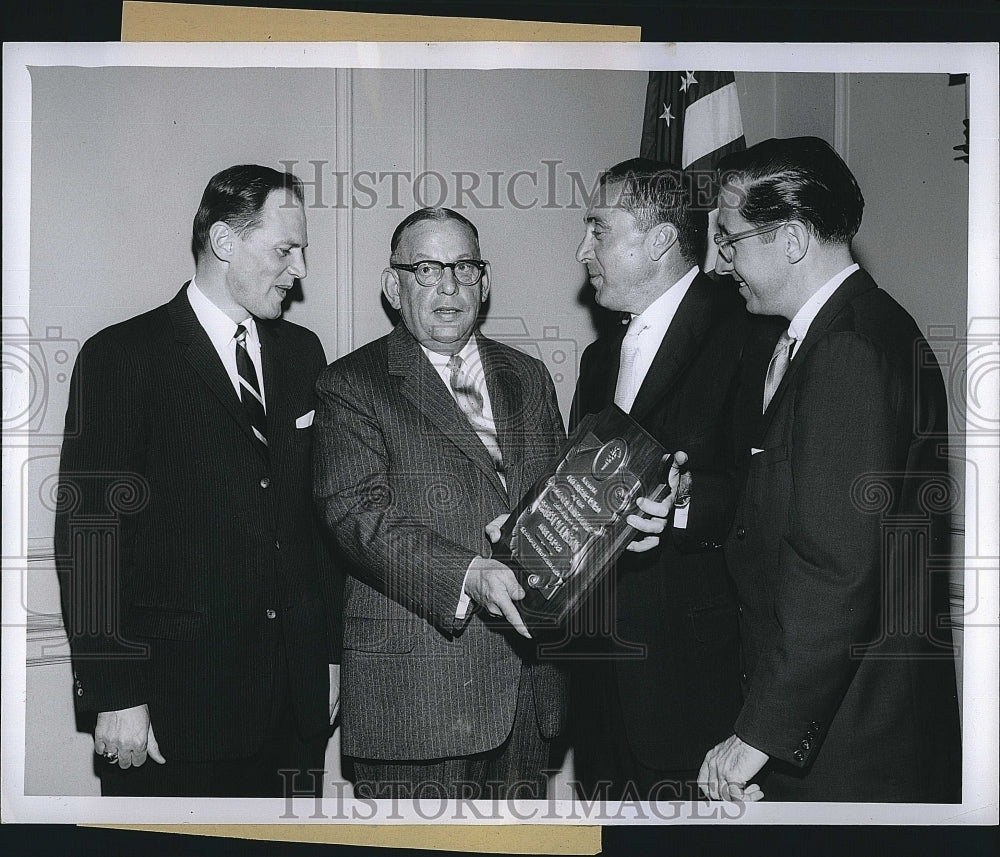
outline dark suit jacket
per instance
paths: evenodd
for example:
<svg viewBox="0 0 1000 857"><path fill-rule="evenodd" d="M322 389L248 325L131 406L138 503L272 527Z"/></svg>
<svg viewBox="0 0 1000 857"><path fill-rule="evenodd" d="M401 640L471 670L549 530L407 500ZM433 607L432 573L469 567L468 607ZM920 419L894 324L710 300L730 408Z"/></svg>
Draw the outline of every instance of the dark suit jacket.
<svg viewBox="0 0 1000 857"><path fill-rule="evenodd" d="M476 334L506 469L507 491L502 487L488 453L415 339L400 323L393 332L332 363L318 381L315 489L317 503L339 546L353 562L345 589L342 703L342 750L347 756L397 760L463 756L495 748L510 734L522 668L530 669L540 730L549 738L560 730L564 714L564 686L558 670L535 661L535 645L518 637L502 619L488 623L480 612L465 625L455 619L467 566L476 555L490 555L484 527L499 514L509 512L517 498L540 477L565 437L552 382L540 361Z"/></svg>
<svg viewBox="0 0 1000 857"><path fill-rule="evenodd" d="M732 290L699 273L680 304L633 404L630 414L670 452L687 451L695 492L686 529L669 528L658 549L646 554L624 554L601 598L614 600L617 617L613 631L619 643L642 647L641 651L620 652L615 659L612 682L619 698L629 742L636 756L650 767L672 770L698 768L706 751L731 733L732 722L740 706L736 603L721 547L731 521L736 496L735 411L741 361L751 322L741 298ZM572 419L573 426L585 414L599 411L614 399L624 325L618 335L597 340L583 354ZM585 709L588 694L608 691L589 685L602 671L585 664L574 692L575 708Z"/></svg>
<svg viewBox="0 0 1000 857"><path fill-rule="evenodd" d="M960 757L955 672L948 624L946 514L959 500L959 490L948 475L945 457L948 435L945 390L936 360L911 317L861 270L848 278L817 315L767 410L749 462L748 476L726 551L743 606L741 631L745 648L746 702L736 722L736 735L773 757L763 788L767 799L851 801L958 801Z"/></svg>
<svg viewBox="0 0 1000 857"><path fill-rule="evenodd" d="M65 621L73 654L77 709L96 713L147 703L157 739L166 759L205 760L244 757L258 749L272 703L273 651L283 643L298 724L307 735L328 728L328 669L331 613L323 607L329 569L320 567L321 549L311 501L311 428L296 428L296 420L315 408L314 381L326 361L316 335L287 321L259 322L271 463L260 450L233 385L182 289L170 303L99 332L82 347L73 375L71 400L80 406L67 414L55 535Z"/></svg>

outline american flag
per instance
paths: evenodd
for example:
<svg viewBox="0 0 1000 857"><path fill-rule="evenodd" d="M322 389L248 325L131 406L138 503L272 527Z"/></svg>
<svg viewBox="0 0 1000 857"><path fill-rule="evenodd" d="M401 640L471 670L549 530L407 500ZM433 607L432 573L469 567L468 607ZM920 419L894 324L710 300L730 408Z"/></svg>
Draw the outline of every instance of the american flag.
<svg viewBox="0 0 1000 857"><path fill-rule="evenodd" d="M688 171L703 171L714 174L715 165L723 155L746 148L734 73L730 71L698 71L670 72L652 71L649 75L640 156L675 164ZM715 244L709 239L707 257L702 267L711 272L715 263ZM709 220L710 235L714 230L714 211ZM707 201L714 208L714 192Z"/></svg>

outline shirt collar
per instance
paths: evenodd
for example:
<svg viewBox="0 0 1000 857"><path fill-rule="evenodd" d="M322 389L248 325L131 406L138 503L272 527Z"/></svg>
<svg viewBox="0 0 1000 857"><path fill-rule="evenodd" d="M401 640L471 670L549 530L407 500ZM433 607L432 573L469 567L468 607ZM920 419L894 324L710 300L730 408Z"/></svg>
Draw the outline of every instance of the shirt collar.
<svg viewBox="0 0 1000 857"><path fill-rule="evenodd" d="M226 345L235 338L237 324L207 297L192 278L187 291L188 300L199 321L217 350ZM257 342L257 332L253 316L248 314L247 319L242 322L248 332L248 338L253 342Z"/></svg>
<svg viewBox="0 0 1000 857"><path fill-rule="evenodd" d="M644 332L649 331L651 340L662 339L688 289L700 270L695 265L685 275L669 288L640 314L632 314L632 318L640 317L646 326Z"/></svg>
<svg viewBox="0 0 1000 857"><path fill-rule="evenodd" d="M861 267L855 263L836 274L811 296L791 321L788 330L789 335L799 344L803 341L813 321L825 304L844 281Z"/></svg>
<svg viewBox="0 0 1000 857"><path fill-rule="evenodd" d="M469 337L469 339L458 353L462 360L464 365L474 364L479 362L479 355L475 333ZM436 368L440 370L448 365L451 355L443 354L432 350L421 344L422 349L432 364Z"/></svg>

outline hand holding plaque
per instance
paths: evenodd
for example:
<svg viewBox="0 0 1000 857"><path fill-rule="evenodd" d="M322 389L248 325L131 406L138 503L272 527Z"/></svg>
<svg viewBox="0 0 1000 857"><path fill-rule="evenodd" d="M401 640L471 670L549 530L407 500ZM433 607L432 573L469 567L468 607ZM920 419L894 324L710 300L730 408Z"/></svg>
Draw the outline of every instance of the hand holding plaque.
<svg viewBox="0 0 1000 857"><path fill-rule="evenodd" d="M500 539L494 547L493 557L510 566L526 594L516 605L529 630L556 627L600 581L637 533L626 518L640 512L635 501L642 496L659 502L669 494L668 474L671 457L659 443L618 407L611 405L603 411L585 418L564 446L549 475L538 481L519 503L502 528Z"/></svg>

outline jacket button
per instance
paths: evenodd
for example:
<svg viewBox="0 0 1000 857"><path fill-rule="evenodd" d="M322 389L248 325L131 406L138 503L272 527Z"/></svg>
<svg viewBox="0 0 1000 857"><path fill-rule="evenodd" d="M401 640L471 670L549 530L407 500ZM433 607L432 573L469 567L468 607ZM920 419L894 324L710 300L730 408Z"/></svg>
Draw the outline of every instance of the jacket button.
<svg viewBox="0 0 1000 857"><path fill-rule="evenodd" d="M807 751L811 749L811 741L807 738L800 741L800 746L802 750Z"/></svg>
<svg viewBox="0 0 1000 857"><path fill-rule="evenodd" d="M260 479L260 487L265 489L269 487L270 483L270 479L266 476Z"/></svg>
<svg viewBox="0 0 1000 857"><path fill-rule="evenodd" d="M745 527L739 526L736 531L736 535L737 539L743 540L746 536L746 532Z"/></svg>
<svg viewBox="0 0 1000 857"><path fill-rule="evenodd" d="M273 609L267 609L265 614L268 620L272 620L276 618L277 612Z"/></svg>
<svg viewBox="0 0 1000 857"><path fill-rule="evenodd" d="M737 609L738 614L741 616L744 614L744 608L742 604L738 604Z"/></svg>
<svg viewBox="0 0 1000 857"><path fill-rule="evenodd" d="M820 727L819 723L813 720L810 724L810 729L815 730L813 731L818 731Z"/></svg>
<svg viewBox="0 0 1000 857"><path fill-rule="evenodd" d="M741 682L746 683L748 679L746 672L742 672L741 675Z"/></svg>
<svg viewBox="0 0 1000 857"><path fill-rule="evenodd" d="M82 696L84 695L84 691L82 687L78 687L76 691L76 695L78 696Z"/></svg>
<svg viewBox="0 0 1000 857"><path fill-rule="evenodd" d="M804 758L802 751L797 749L792 754L793 758L798 762L803 762Z"/></svg>
<svg viewBox="0 0 1000 857"><path fill-rule="evenodd" d="M274 543L275 549L280 550L281 549L281 545L280 540L276 539Z"/></svg>

